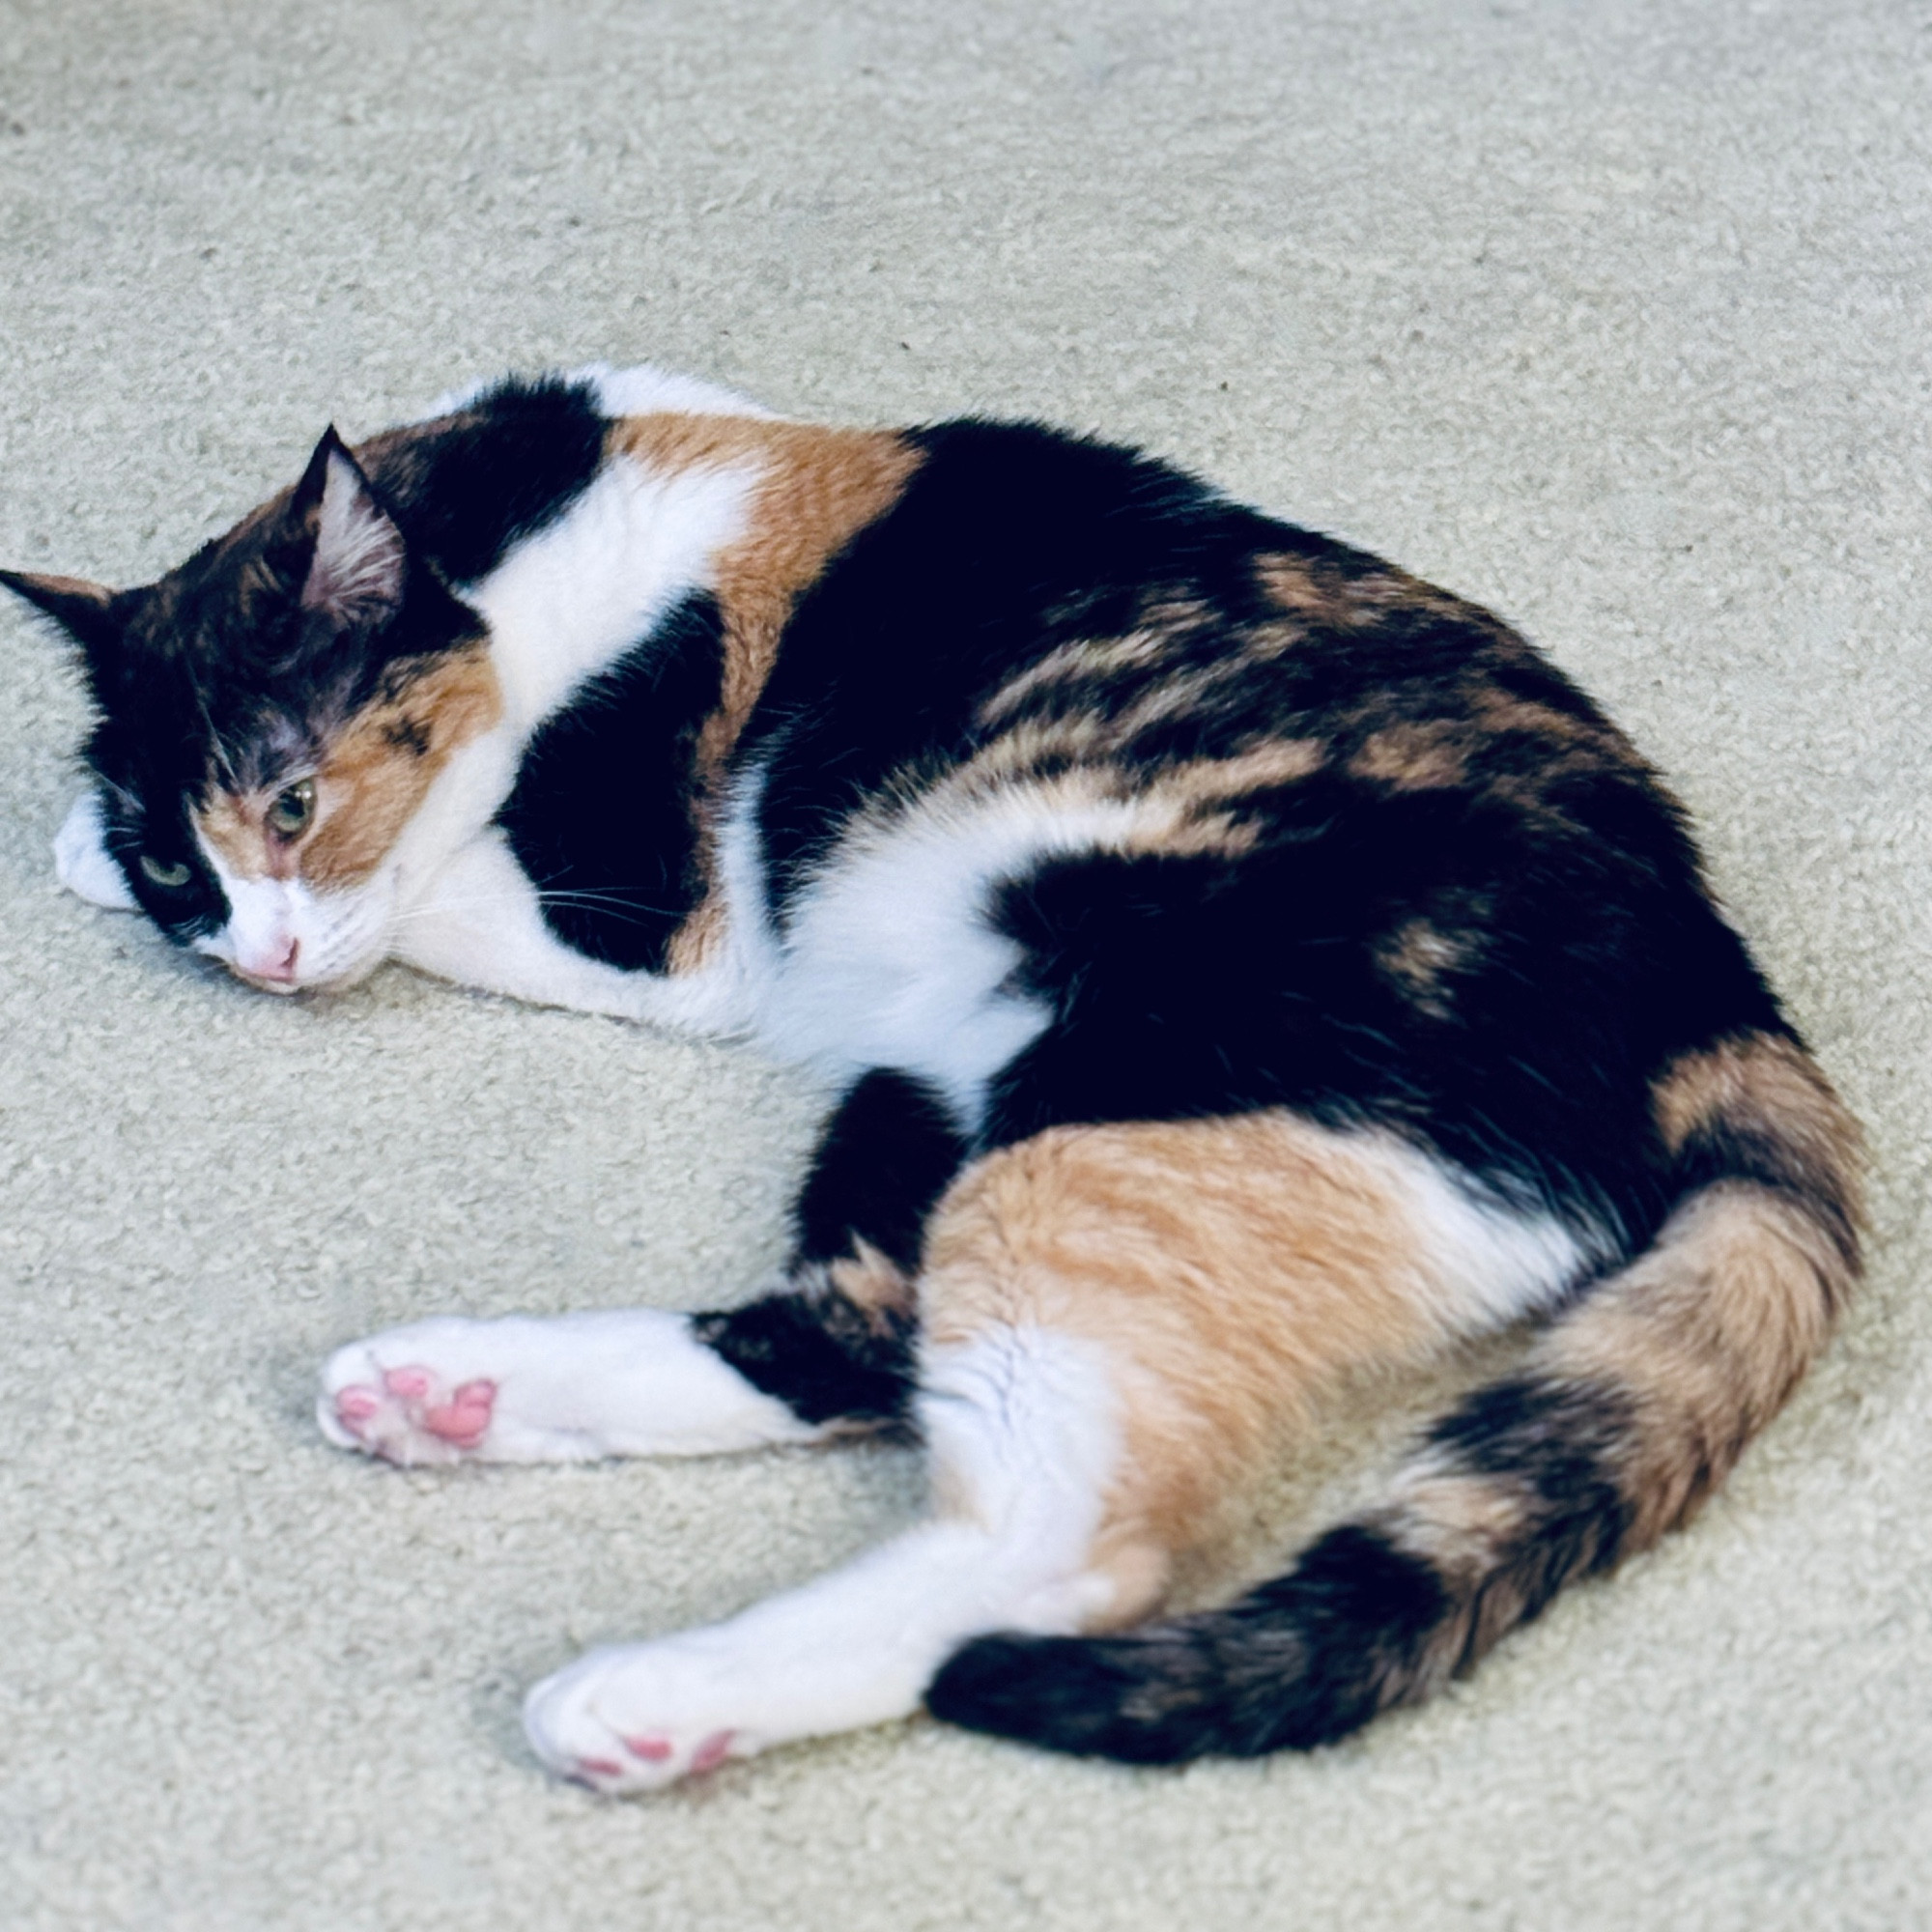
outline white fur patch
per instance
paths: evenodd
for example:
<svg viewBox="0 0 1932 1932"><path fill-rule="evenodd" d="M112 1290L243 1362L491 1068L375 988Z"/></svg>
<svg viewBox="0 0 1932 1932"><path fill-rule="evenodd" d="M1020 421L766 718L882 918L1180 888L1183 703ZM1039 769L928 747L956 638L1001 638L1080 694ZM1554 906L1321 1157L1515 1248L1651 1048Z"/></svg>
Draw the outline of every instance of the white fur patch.
<svg viewBox="0 0 1932 1932"><path fill-rule="evenodd" d="M1172 823L1178 807L1157 797L1105 797L1097 780L1084 796L1065 783L1049 788L1018 781L991 792L923 801L906 813L865 821L844 837L793 905L781 938L763 916L762 881L753 886L744 859L727 878L733 925L751 961L749 977L758 995L757 1036L781 1057L812 1063L844 1080L874 1065L903 1068L933 1084L969 1130L980 1122L987 1081L1046 1027L1049 1011L1009 984L1021 949L989 923L989 900L1002 882L1022 878L1049 856L1088 850L1130 850Z"/></svg>
<svg viewBox="0 0 1932 1932"><path fill-rule="evenodd" d="M512 730L525 735L568 699L577 687L644 639L680 599L711 582L713 557L742 532L757 469L752 465L659 472L625 456L613 458L560 520L517 546L493 572L465 591L491 626L492 652Z"/></svg>
<svg viewBox="0 0 1932 1932"><path fill-rule="evenodd" d="M309 979L318 953L326 950L328 922L306 886L296 879L245 878L231 870L213 845L197 830L197 843L228 904L229 919L217 932L193 939L192 948L270 991L293 992L301 981L292 976L284 979L279 968L293 947L307 983L320 983L321 974Z"/></svg>
<svg viewBox="0 0 1932 1932"><path fill-rule="evenodd" d="M1595 1249L1552 1214L1511 1208L1473 1195L1468 1181L1435 1157L1389 1135L1378 1133L1351 1137L1352 1149L1381 1171L1411 1218L1429 1275L1424 1287L1451 1327L1466 1333L1482 1333L1548 1308L1590 1268L1610 1258L1607 1244Z"/></svg>
<svg viewBox="0 0 1932 1932"><path fill-rule="evenodd" d="M1103 1356L1090 1345L1040 1329L997 1329L965 1348L930 1352L920 1411L948 1514L863 1555L847 1566L718 1625L652 1642L597 1649L532 1689L525 1704L525 1726L535 1752L555 1771L611 1792L652 1789L725 1757L744 1757L781 1742L890 1720L912 1713L938 1667L966 1638L999 1629L1061 1634L1078 1630L1107 1608L1112 1587L1086 1568L1121 1445L1113 1384Z"/></svg>
<svg viewBox="0 0 1932 1932"><path fill-rule="evenodd" d="M104 822L99 790L91 784L75 798L52 844L57 878L64 887L94 905L115 910L138 911L138 904L118 863L107 852L104 842Z"/></svg>
<svg viewBox="0 0 1932 1932"><path fill-rule="evenodd" d="M471 838L433 878L424 893L394 916L394 956L421 971L466 985L539 1004L641 1020L662 1017L653 1008L675 983L648 974L626 972L591 958L558 941L544 921L538 894L511 853L504 833L494 827Z"/></svg>

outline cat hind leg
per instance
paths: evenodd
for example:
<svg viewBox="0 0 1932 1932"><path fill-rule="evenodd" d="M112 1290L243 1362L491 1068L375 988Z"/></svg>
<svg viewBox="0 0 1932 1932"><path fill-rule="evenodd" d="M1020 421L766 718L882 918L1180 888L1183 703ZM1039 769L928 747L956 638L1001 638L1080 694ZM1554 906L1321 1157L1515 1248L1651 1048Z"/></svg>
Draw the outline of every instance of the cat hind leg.
<svg viewBox="0 0 1932 1932"><path fill-rule="evenodd" d="M1308 1426L1321 1390L1374 1365L1419 1360L1559 1291L1578 1258L1555 1236L1530 1238L1456 1197L1409 1150L1281 1115L1053 1129L975 1161L944 1195L927 1227L918 1288L923 1328L917 1417L931 1453L934 1518L842 1569L718 1625L650 1642L595 1650L530 1691L526 1731L547 1766L609 1793L649 1790L729 1756L908 1715L933 1690L940 1714L972 1722L1014 1647L1130 1627L1159 1607L1177 1557L1211 1539L1230 1501L1266 1463L1286 1430ZM1085 1678L1061 1689L1028 1680L1045 1717L1079 1719ZM1149 1696L1186 1695L1189 1659Z"/></svg>
<svg viewBox="0 0 1932 1932"><path fill-rule="evenodd" d="M838 1570L716 1625L654 1640L597 1648L532 1689L525 1704L526 1733L549 1769L611 1795L648 1790L787 1741L867 1726L912 1714L937 1665L972 1634L1000 1627L1047 1634L1079 1631L1144 1605L1124 1601L1114 1577L1091 1566L1119 1448L1113 1386L1099 1350L1038 1328L998 1326L929 1356L917 1412L931 1452L938 1507L933 1518Z"/></svg>

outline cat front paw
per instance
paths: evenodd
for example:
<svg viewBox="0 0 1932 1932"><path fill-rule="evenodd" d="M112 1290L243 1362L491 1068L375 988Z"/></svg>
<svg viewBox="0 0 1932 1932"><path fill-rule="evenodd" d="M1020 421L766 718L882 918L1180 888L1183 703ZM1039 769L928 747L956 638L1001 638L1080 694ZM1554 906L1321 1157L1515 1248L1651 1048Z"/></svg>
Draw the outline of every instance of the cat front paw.
<svg viewBox="0 0 1932 1932"><path fill-rule="evenodd" d="M354 1345L331 1360L317 1406L318 1423L327 1438L340 1447L360 1450L406 1466L455 1463L478 1449L489 1433L497 1395L497 1383L483 1377L454 1383L426 1362L402 1362L384 1368L365 1345Z"/></svg>
<svg viewBox="0 0 1932 1932"><path fill-rule="evenodd" d="M527 1460L532 1453L504 1392L519 1375L514 1325L453 1318L432 1319L367 1337L338 1350L324 1366L317 1405L318 1426L331 1443L407 1466L445 1465L468 1460Z"/></svg>
<svg viewBox="0 0 1932 1932"><path fill-rule="evenodd" d="M138 911L138 904L118 863L106 851L105 823L99 790L91 785L75 799L52 843L57 878L65 888L91 903L110 910Z"/></svg>
<svg viewBox="0 0 1932 1932"><path fill-rule="evenodd" d="M728 1758L752 1755L765 1742L732 1719L743 1693L735 1693L730 1660L687 1637L596 1649L531 1688L523 1708L526 1733L534 1752L551 1772L611 1797L661 1789L682 1778L710 1772Z"/></svg>

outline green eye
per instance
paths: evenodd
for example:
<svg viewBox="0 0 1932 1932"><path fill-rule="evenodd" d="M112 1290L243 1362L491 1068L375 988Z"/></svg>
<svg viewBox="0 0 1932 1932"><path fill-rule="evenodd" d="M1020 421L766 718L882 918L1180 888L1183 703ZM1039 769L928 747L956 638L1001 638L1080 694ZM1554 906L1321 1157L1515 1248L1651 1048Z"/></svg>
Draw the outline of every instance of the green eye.
<svg viewBox="0 0 1932 1932"><path fill-rule="evenodd" d="M148 854L142 854L139 861L142 872L156 886L169 890L179 889L188 883L192 872L186 863L165 864Z"/></svg>
<svg viewBox="0 0 1932 1932"><path fill-rule="evenodd" d="M306 829L315 814L316 789L313 780L304 778L284 788L270 803L265 815L269 827L285 838L294 838Z"/></svg>

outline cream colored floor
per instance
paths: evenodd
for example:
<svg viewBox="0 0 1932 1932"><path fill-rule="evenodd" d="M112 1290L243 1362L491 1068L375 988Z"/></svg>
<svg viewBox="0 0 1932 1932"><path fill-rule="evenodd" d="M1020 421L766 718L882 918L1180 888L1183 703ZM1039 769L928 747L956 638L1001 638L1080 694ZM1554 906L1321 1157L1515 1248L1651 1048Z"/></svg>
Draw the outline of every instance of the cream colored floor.
<svg viewBox="0 0 1932 1932"><path fill-rule="evenodd" d="M1871 1288L1833 1355L1696 1529L1610 1584L1579 1591L1445 1700L1322 1757L1151 1775L1052 1760L919 1724L789 1751L661 1801L611 1807L542 1779L516 1736L517 1689L586 1640L709 1617L838 1558L916 1507L917 1469L897 1452L443 1478L384 1473L327 1451L305 1419L310 1367L338 1339L416 1311L693 1301L741 1292L772 1258L814 1108L799 1083L742 1055L460 995L394 973L333 1004L280 1006L210 977L138 928L58 895L47 860L83 712L59 649L14 609L0 614L0 1924L41 1929L825 1928L1905 1928L1932 1922L1932 1317L1928 1310L1928 821L1932 31L1901 0L1550 4L1287 0L487 5L481 0L9 0L0 7L0 562L130 580L162 568L293 472L326 420L364 434L472 373L598 355L681 364L796 411L868 421L1016 411L1146 440L1272 508L1366 544L1507 611L1610 702L1699 810L1720 889L1874 1134L1880 1235ZM1282 1537L1398 1433L1403 1408L1345 1418L1268 1520Z"/></svg>

